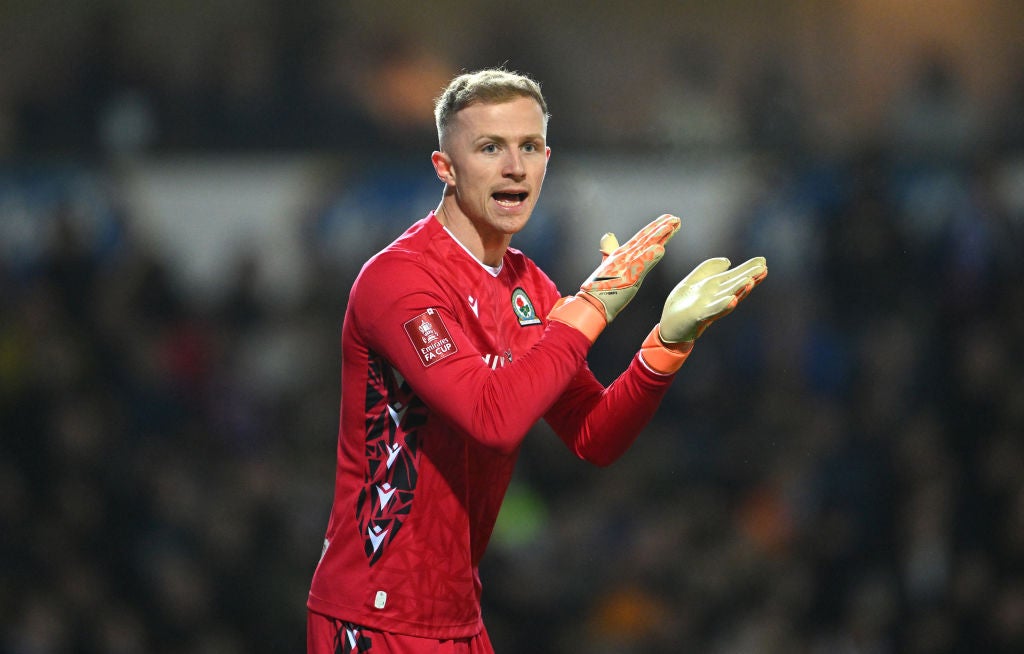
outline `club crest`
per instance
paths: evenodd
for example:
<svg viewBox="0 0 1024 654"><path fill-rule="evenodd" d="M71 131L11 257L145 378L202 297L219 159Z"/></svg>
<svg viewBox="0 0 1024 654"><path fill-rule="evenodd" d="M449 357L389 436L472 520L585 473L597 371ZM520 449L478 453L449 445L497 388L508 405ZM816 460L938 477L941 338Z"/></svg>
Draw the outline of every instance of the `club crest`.
<svg viewBox="0 0 1024 654"><path fill-rule="evenodd" d="M537 315L534 305L525 291L521 288L517 287L513 292L511 298L512 306L520 326L536 325L541 324L541 320Z"/></svg>

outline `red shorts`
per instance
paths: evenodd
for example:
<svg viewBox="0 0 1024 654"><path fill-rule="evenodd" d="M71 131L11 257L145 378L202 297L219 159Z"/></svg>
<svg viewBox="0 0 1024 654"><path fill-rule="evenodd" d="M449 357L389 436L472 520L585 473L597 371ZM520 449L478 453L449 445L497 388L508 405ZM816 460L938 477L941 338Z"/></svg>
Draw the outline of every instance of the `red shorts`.
<svg viewBox="0 0 1024 654"><path fill-rule="evenodd" d="M307 654L495 654L485 629L473 637L451 640L427 639L372 630L308 610L307 627Z"/></svg>

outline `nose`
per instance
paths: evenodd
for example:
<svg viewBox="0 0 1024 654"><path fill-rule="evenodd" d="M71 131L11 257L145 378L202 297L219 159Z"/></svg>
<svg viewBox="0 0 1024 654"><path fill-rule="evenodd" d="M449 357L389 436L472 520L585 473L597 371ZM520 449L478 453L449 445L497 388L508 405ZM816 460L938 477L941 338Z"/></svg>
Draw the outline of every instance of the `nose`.
<svg viewBox="0 0 1024 654"><path fill-rule="evenodd" d="M515 149L511 149L506 159L503 173L504 176L513 179L520 180L525 177L525 168L522 153Z"/></svg>

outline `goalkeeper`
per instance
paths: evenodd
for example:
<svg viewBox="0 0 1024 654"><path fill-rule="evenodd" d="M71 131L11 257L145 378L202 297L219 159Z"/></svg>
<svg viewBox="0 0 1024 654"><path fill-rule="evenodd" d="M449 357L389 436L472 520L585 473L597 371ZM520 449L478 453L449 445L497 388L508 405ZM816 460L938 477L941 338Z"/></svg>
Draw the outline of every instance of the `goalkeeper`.
<svg viewBox="0 0 1024 654"><path fill-rule="evenodd" d="M707 324L731 311L768 272L760 257L733 268L725 258L703 262L668 295L661 318L625 371L605 388L587 367L586 353L604 328L629 302L681 224L673 215L660 216L622 245L609 233L599 243L604 259L575 295L562 299L552 281L524 254L510 247L511 238L526 225L540 194L550 153L546 140L548 110L538 85L527 77L499 69L459 75L438 98L435 113L440 148L431 158L444 190L440 205L364 265L351 290L342 330L342 389L334 500L322 552L308 596L307 648L309 653L493 652L481 618L479 568L524 436L543 417L575 455L597 465L609 465L625 452L655 412L674 376Z"/></svg>

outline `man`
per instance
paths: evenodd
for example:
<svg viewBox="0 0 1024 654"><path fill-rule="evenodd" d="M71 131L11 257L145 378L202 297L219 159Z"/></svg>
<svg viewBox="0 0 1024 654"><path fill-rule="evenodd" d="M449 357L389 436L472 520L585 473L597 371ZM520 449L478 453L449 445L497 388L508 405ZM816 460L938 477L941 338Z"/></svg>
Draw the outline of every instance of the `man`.
<svg viewBox="0 0 1024 654"><path fill-rule="evenodd" d="M764 259L754 259L731 270L725 259L712 259L697 268L670 294L661 319L625 372L605 389L584 360L592 343L631 298L680 225L670 214L656 219L621 247L610 233L600 241L605 259L576 295L562 300L553 282L528 258L510 246L511 237L525 226L539 197L551 151L546 142L547 107L538 85L529 78L502 70L486 70L456 77L438 100L435 111L440 146L431 159L445 190L439 206L365 264L352 288L342 330L342 393L335 494L322 554L309 591L308 652L333 652L493 652L480 612L481 582L477 574L524 435L543 417L575 455L599 465L609 465L628 448L652 415L700 332L713 320L729 311L767 274Z"/></svg>

